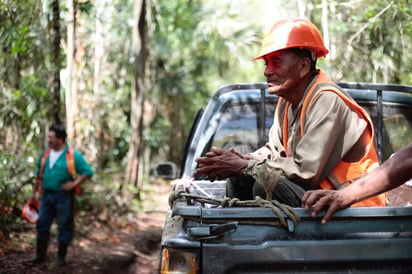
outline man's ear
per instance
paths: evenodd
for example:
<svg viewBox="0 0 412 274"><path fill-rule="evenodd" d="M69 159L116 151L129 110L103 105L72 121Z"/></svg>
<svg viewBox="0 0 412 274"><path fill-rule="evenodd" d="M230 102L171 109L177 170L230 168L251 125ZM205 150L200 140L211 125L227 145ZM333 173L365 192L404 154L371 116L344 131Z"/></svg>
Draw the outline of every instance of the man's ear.
<svg viewBox="0 0 412 274"><path fill-rule="evenodd" d="M303 76L309 73L311 69L311 62L309 58L301 58L300 62L299 63L299 70L301 74L301 76Z"/></svg>

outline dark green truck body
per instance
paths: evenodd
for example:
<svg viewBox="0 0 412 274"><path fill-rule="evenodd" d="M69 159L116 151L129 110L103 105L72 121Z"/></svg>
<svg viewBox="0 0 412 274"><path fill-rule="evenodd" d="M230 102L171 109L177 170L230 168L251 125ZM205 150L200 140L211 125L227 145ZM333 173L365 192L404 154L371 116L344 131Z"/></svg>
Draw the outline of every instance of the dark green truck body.
<svg viewBox="0 0 412 274"><path fill-rule="evenodd" d="M322 214L317 218L312 218L303 208L294 208L294 212L300 219L298 224L293 223L287 215L282 213L287 222L287 226L275 225L279 218L271 208L255 207L225 207L207 204L183 197L176 200L166 218L161 245L162 249L159 269L159 273L250 273L412 273L412 209L407 202L395 204L390 202L397 201L395 195L409 195L412 191L408 185L404 185L401 191L391 192L389 205L385 207L369 207L349 208L337 212L331 221L324 225L319 222ZM228 148L233 146L243 153L254 150L265 143L276 106L277 96L268 95L266 83L228 84L216 92L204 111L200 112L195 120L186 148L180 176L175 182L177 189L182 188L188 193L220 199L225 195L225 181L209 182L207 178L197 177L193 178L193 172L196 167L195 158L203 155L213 146ZM356 101L368 111L374 121L376 134L376 147L382 162L389 158L395 152L412 141L412 87L408 86L356 83L339 83ZM163 172L159 171L159 175L167 175Z"/></svg>

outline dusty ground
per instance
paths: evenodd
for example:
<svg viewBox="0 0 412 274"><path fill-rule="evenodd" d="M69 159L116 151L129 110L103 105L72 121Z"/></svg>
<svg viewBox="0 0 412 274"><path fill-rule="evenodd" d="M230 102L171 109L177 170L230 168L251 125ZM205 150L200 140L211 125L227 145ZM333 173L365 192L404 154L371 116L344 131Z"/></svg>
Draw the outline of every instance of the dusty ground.
<svg viewBox="0 0 412 274"><path fill-rule="evenodd" d="M76 235L75 239L69 248L66 265L57 269L52 264L57 252L57 244L54 236L49 244L48 261L37 266L32 266L24 261L33 256L34 252L34 226L26 226L20 231L15 231L19 238L17 246L9 247L12 251L0 250L0 274L17 274L26 273L33 274L60 273L75 274L80 273L95 274L99 273L134 274L150 274L157 273L158 269L159 249L164 217L168 208L167 199L172 186L163 181L150 185L151 191L146 194L147 203L145 207L145 213L138 216L129 216L119 220L111 221L110 225L100 222L93 222Z"/></svg>

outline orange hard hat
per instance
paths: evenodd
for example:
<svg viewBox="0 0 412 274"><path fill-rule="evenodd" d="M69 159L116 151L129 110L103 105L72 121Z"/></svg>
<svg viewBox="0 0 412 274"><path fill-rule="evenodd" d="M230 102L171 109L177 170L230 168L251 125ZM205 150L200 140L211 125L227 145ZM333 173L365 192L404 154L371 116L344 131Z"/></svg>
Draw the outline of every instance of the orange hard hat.
<svg viewBox="0 0 412 274"><path fill-rule="evenodd" d="M26 203L22 210L22 217L27 221L30 223L36 223L39 217L39 213L38 215L39 209L39 202L35 200L30 200L30 201Z"/></svg>
<svg viewBox="0 0 412 274"><path fill-rule="evenodd" d="M261 49L258 56L254 57L253 60L263 59L264 56L270 53L286 49L293 48L307 49L311 51L316 58L323 57L329 52L324 45L321 33L315 25L309 21L304 19L284 19L275 22L263 40Z"/></svg>

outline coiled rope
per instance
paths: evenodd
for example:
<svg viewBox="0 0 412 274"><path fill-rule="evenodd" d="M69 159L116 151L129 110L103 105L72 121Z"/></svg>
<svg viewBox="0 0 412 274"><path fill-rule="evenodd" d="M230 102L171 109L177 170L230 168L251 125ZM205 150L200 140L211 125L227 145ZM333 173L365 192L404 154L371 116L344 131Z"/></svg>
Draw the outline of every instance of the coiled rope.
<svg viewBox="0 0 412 274"><path fill-rule="evenodd" d="M284 227L288 227L288 225L284 215L288 218L293 222L295 226L300 222L300 218L291 206L281 203L275 200L268 201L258 196L256 196L254 200L241 200L234 198L225 197L222 199L186 193L184 190L176 190L169 195L169 206L172 207L173 203L177 200L183 198L187 199L191 199L203 204L205 203L223 207L258 207L271 208L274 213L278 217L280 225Z"/></svg>

